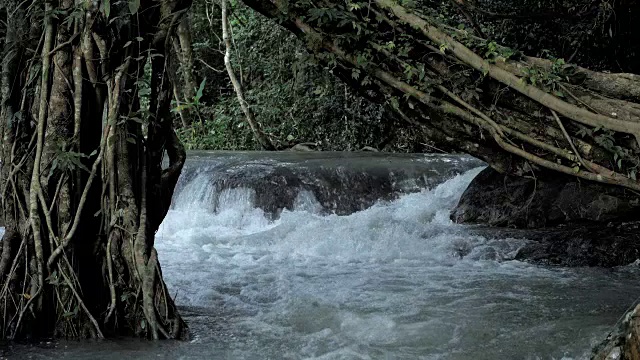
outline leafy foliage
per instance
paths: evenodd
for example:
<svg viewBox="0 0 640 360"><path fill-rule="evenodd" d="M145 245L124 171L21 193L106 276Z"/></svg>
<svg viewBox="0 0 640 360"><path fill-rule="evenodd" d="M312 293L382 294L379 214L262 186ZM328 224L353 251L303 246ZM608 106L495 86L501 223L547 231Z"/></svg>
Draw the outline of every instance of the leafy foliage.
<svg viewBox="0 0 640 360"><path fill-rule="evenodd" d="M241 4L233 2L231 22L235 47L232 60L236 73L240 74L247 101L267 134L279 148L287 148L299 143L313 143L323 150L358 150L366 146L402 152L424 150L416 130L395 126L395 122L386 118L381 105L372 104L363 99L350 88L336 80L331 71L334 64L319 64L318 60L308 54L302 41L272 22ZM206 86L202 83L195 102L180 105L186 107L196 106L203 121L193 123L191 127L179 130L179 136L189 149L255 150L259 147L245 121L226 73L212 70L224 68L220 51L223 47L219 40L221 38L217 7L207 11L213 15L212 22L204 15L206 3L200 0L195 2L192 14L192 32L197 70L200 79L207 79ZM315 21L325 23L330 22L344 27L346 18L334 9L319 9L308 14ZM364 53L358 56L358 61L364 66L372 57ZM358 69L354 69L352 77L365 81ZM366 4L351 3L353 9Z"/></svg>

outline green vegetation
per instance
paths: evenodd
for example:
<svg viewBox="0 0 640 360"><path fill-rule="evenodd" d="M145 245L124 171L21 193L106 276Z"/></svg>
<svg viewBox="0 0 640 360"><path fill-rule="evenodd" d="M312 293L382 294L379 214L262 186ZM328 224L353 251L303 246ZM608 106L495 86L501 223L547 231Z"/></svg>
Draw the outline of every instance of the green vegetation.
<svg viewBox="0 0 640 360"><path fill-rule="evenodd" d="M286 30L238 2L232 2L231 23L235 48L231 58L236 74L240 75L248 104L253 110L264 131L279 149L286 149L300 143L315 144L316 149L353 151L368 147L386 151L405 152L421 152L425 150L424 141L417 129L405 126L379 105L366 100L347 85L335 80L330 66L318 64L305 48L304 42ZM196 78L206 80L203 97L194 102L200 117L189 127L179 129L179 136L188 149L233 150L255 150L260 148L245 120L225 71L221 53L223 49L219 6L200 0L195 0L191 18Z"/></svg>

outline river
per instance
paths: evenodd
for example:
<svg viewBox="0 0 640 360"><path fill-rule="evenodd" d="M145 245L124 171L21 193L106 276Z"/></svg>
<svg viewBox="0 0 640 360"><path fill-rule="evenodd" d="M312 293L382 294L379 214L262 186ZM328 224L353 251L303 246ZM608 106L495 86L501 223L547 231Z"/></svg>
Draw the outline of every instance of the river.
<svg viewBox="0 0 640 360"><path fill-rule="evenodd" d="M14 358L111 359L121 357L145 359L522 359L587 359L593 345L605 338L619 318L640 293L637 268L633 266L612 269L544 267L512 260L518 249L527 240L474 235L473 227L453 224L448 215L468 184L482 168L480 163L461 156L420 156L343 155L324 158L317 155L284 155L278 159L264 155L197 153L189 164L174 197L174 204L157 234L156 243L166 281L192 330L193 339L188 342L149 342L122 339L99 342L58 342L27 346L13 345L4 355ZM341 210L318 190L330 182L344 198L361 178L344 174L361 172L372 161L377 169L392 166L391 197L367 203L358 211ZM242 185L242 176L266 174L278 167L291 169L306 168L290 209L268 211L255 205L260 195L251 187L256 181ZM328 180L312 186L318 168L346 179L340 184Z"/></svg>

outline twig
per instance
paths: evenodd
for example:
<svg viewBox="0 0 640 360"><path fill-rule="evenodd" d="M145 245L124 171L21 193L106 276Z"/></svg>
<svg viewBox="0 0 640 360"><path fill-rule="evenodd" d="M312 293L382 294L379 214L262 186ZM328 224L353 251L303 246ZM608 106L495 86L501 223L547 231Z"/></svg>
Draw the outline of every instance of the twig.
<svg viewBox="0 0 640 360"><path fill-rule="evenodd" d="M44 43L42 51L42 61L41 84L37 131L36 150L31 177L29 197L29 220L31 227L34 243L34 247L37 260L37 276L38 288L34 295L39 295L44 285L44 254L40 227L41 223L39 218L38 209L38 192L41 188L40 177L40 169L42 157L47 116L49 85L49 75L51 64L51 58L49 54L53 41L53 25L50 16L45 16L45 32ZM51 4L47 2L45 5L45 12L51 12ZM29 304L34 301L37 296L33 296L29 300ZM24 313L25 307L20 315L18 325Z"/></svg>
<svg viewBox="0 0 640 360"><path fill-rule="evenodd" d="M96 175L98 167L102 161L105 146L104 145L104 138L103 138L100 152L92 167L90 175L85 186L75 214L74 220L70 229L56 249L52 252L47 262L47 266L50 267L57 258L69 244L75 233L78 227L83 210L88 197L89 190Z"/></svg>
<svg viewBox="0 0 640 360"><path fill-rule="evenodd" d="M211 70L215 72L221 73L225 71L226 70L220 70L216 69L207 63L203 60L201 59L197 59L201 62L207 67Z"/></svg>
<svg viewBox="0 0 640 360"><path fill-rule="evenodd" d="M59 266L60 273L64 278L68 286L71 290L75 296L79 304L85 313L96 329L98 339L104 339L104 336L97 321L90 312L84 303L81 296L78 293L75 288L66 274L63 270L61 266Z"/></svg>
<svg viewBox="0 0 640 360"><path fill-rule="evenodd" d="M464 2L461 0L450 0L450 1L467 19L471 24L475 31L480 37L485 38L486 38L486 36L479 25L473 18L466 10L463 6L464 6Z"/></svg>
<svg viewBox="0 0 640 360"><path fill-rule="evenodd" d="M107 324L114 311L116 307L116 294L113 273L113 261L111 257L112 236L115 236L111 233L108 240L106 252L108 273L109 279L109 285L111 301L109 307L108 312L103 323Z"/></svg>
<svg viewBox="0 0 640 360"><path fill-rule="evenodd" d="M584 161L579 153L576 148L570 136L563 125L561 120L557 114L554 110L550 110L559 127L569 143L574 153L578 159L581 164L587 169L593 172L596 172Z"/></svg>
<svg viewBox="0 0 640 360"><path fill-rule="evenodd" d="M49 57L50 56L64 47L72 44L72 43L75 39L77 37L80 35L80 32L75 32L77 33L73 34L71 38L63 43L60 44L48 53Z"/></svg>

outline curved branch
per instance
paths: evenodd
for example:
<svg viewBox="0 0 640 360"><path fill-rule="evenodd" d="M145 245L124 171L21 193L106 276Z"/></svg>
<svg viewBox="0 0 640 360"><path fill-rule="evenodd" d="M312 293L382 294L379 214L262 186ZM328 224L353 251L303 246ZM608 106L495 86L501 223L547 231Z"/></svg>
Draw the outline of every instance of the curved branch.
<svg viewBox="0 0 640 360"><path fill-rule="evenodd" d="M594 127L601 127L638 136L640 136L640 122L623 121L599 114L596 114L568 103L536 87L529 85L513 74L497 66L491 64L476 54L468 48L415 14L410 13L403 7L399 5L393 0L373 0L380 6L389 10L398 18L404 22L418 29L428 38L438 44L447 48L459 59L473 68L486 74L492 78L513 89L533 100L553 110L574 121Z"/></svg>

